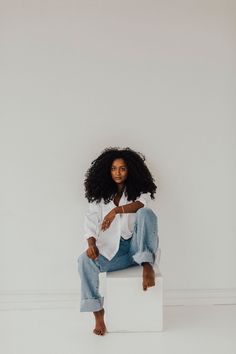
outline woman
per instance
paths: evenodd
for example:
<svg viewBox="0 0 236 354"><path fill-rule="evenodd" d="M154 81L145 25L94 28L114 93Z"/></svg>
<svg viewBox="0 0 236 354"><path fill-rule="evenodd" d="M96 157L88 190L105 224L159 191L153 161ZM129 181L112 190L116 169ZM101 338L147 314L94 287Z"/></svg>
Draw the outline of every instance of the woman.
<svg viewBox="0 0 236 354"><path fill-rule="evenodd" d="M149 206L150 198L154 199L157 187L152 176L145 163L145 156L129 148L122 149L116 148L105 148L96 160L92 161L91 165L86 174L85 185L85 196L89 202L89 209L85 216L85 232L84 236L88 243L88 249L78 257L78 269L81 280L81 298L80 311L93 312L95 317L95 327L93 332L98 335L104 335L107 329L104 320L103 298L99 292L99 273L122 269L136 265L143 265L143 271L142 286L144 290L155 285L155 273L153 269L156 253L159 243L157 228L157 216Z"/></svg>

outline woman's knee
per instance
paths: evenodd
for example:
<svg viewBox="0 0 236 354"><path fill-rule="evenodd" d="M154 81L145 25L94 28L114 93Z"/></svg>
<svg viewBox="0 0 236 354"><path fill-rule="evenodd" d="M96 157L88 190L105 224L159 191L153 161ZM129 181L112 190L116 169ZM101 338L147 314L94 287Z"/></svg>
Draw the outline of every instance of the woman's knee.
<svg viewBox="0 0 236 354"><path fill-rule="evenodd" d="M78 267L80 268L81 266L89 261L89 257L87 255L86 251L81 254L80 255L77 259Z"/></svg>
<svg viewBox="0 0 236 354"><path fill-rule="evenodd" d="M89 257L88 256L86 252L86 251L79 256L77 260L78 264L78 268L79 272L90 271L92 269L99 270L99 265L95 263L95 261Z"/></svg>
<svg viewBox="0 0 236 354"><path fill-rule="evenodd" d="M149 207L144 207L140 208L137 212L137 216L142 215L140 216L145 216L146 218L146 216L154 218L157 220L157 214Z"/></svg>

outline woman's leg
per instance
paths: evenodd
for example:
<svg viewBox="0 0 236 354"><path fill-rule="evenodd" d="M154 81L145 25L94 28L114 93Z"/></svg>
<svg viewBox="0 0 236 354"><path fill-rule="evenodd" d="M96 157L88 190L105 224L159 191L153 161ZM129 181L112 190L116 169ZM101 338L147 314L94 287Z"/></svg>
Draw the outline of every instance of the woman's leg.
<svg viewBox="0 0 236 354"><path fill-rule="evenodd" d="M155 255L159 244L158 229L158 220L157 216L151 208L145 207L141 207L136 213L136 219L130 245L130 254L133 258L135 262L141 265L143 262L147 262L153 265L155 261Z"/></svg>
<svg viewBox="0 0 236 354"><path fill-rule="evenodd" d="M130 244L130 240L120 241L119 249L115 256L110 261L103 256L99 255L97 260L93 260L87 256L86 252L81 254L78 259L78 269L80 274L81 280L81 297L80 312L89 311L94 312L95 320L95 327L93 332L98 335L104 335L106 331L106 328L104 320L104 311L103 306L104 298L100 295L99 290L99 273L102 272L115 271L113 270L123 269L133 265L138 265L134 261L132 257L129 253Z"/></svg>
<svg viewBox="0 0 236 354"><path fill-rule="evenodd" d="M78 259L78 271L80 275L81 283L81 291L80 310L81 312L94 311L99 311L103 306L103 298L99 292L99 278L100 268L98 262L92 259L87 256L86 252L83 252Z"/></svg>
<svg viewBox="0 0 236 354"><path fill-rule="evenodd" d="M133 265L137 265L137 264L129 253L131 239L127 240L120 240L119 250L116 254L110 261L102 255L99 255L97 260L93 260L87 256L86 252L83 252L78 258L78 270L80 275L81 281L81 297L80 310L81 312L98 311L102 309L103 307L104 298L100 295L99 290L99 272L108 272L112 271L126 268Z"/></svg>
<svg viewBox="0 0 236 354"><path fill-rule="evenodd" d="M157 216L151 208L145 207L141 207L136 213L136 220L130 246L130 253L136 263L143 266L143 283L142 281L143 290L147 290L147 288L155 285L155 273L153 267L155 261L155 257L159 242L157 223Z"/></svg>
<svg viewBox="0 0 236 354"><path fill-rule="evenodd" d="M131 254L130 255L130 250L131 238L127 239L120 239L119 251L116 254L110 261L106 266L105 271L108 272L125 269L129 267L136 266L138 265L134 260Z"/></svg>

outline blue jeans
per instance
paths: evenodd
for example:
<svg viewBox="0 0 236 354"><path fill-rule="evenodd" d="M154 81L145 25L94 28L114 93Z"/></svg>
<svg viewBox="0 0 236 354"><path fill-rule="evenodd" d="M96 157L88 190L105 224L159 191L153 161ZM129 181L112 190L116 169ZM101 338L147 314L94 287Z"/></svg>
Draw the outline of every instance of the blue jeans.
<svg viewBox="0 0 236 354"><path fill-rule="evenodd" d="M81 254L78 258L78 270L81 280L81 293L80 310L81 312L92 311L92 312L101 310L103 307L104 297L101 296L99 292L99 272L109 272L139 265L143 262L148 262L153 265L155 261L155 255L159 244L158 229L157 216L151 208L143 207L136 212L136 218L132 235L132 237L126 240L121 238L118 251L110 261L102 255L100 254L95 261L87 256L86 251Z"/></svg>

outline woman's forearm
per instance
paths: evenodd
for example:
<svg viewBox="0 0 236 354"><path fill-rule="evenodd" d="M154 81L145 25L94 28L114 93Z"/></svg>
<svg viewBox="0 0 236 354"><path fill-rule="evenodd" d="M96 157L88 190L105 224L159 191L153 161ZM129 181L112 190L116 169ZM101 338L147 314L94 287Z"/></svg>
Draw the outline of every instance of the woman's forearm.
<svg viewBox="0 0 236 354"><path fill-rule="evenodd" d="M132 203L121 206L118 206L114 208L116 214L129 213L134 213L139 209L145 205L139 201L135 201L137 202L132 202Z"/></svg>

